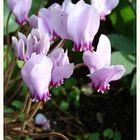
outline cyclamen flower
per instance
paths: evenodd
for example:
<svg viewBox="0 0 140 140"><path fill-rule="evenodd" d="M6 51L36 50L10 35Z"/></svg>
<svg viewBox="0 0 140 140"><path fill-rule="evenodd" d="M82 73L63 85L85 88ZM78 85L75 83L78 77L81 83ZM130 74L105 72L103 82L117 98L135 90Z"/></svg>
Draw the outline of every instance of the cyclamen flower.
<svg viewBox="0 0 140 140"><path fill-rule="evenodd" d="M50 13L49 9L43 8L42 7L39 11L38 16L34 15L31 16L29 20L30 25L34 28L37 28L41 31L46 33L49 34L50 38L53 38L53 29L50 23L49 17L50 19Z"/></svg>
<svg viewBox="0 0 140 140"><path fill-rule="evenodd" d="M47 54L48 51L50 47L50 39L48 35L47 34L43 34L42 32L37 29L32 29L31 33L29 34L27 38L26 37L26 36L19 32L18 34L19 40L18 42L17 38L13 37L12 38L12 46L14 49L16 53L17 58L21 60L24 60L25 61L29 59L32 53L36 52L38 54Z"/></svg>
<svg viewBox="0 0 140 140"><path fill-rule="evenodd" d="M69 0L65 0L62 5L62 6L56 3L52 5L48 8L49 12L49 17L48 21L51 25L53 29L53 32L58 36L59 36L64 39L69 39L74 41L75 45L73 50L78 51L84 51L88 50L92 51L93 50L92 43L93 39L99 28L100 20L99 14L97 10L92 6L88 4L87 4L82 0L81 0L75 4L74 4Z"/></svg>
<svg viewBox="0 0 140 140"><path fill-rule="evenodd" d="M38 113L35 118L35 123L36 125L40 125L44 128L42 129L49 130L51 129L50 122L42 113Z"/></svg>
<svg viewBox="0 0 140 140"><path fill-rule="evenodd" d="M120 0L91 0L91 2L93 5L98 11L100 15L100 19L103 20L107 19L105 18L107 14L108 16L114 8L118 5L119 1Z"/></svg>
<svg viewBox="0 0 140 140"><path fill-rule="evenodd" d="M48 87L49 87L51 79L51 73L53 66L53 64L50 58L43 54L38 54L37 56L34 52L34 54L32 54L31 58L26 62L21 71L22 77L24 81L30 90L33 101L37 102L40 101L46 101L50 99L50 95Z"/></svg>
<svg viewBox="0 0 140 140"><path fill-rule="evenodd" d="M91 51L93 50L92 43L93 39L99 28L100 20L99 15L96 9L92 6L88 4L87 4L82 0L79 1L79 2L75 4L69 3L66 8L66 11L68 14L67 26L68 32L75 44L74 49L74 50L79 51L84 51L88 50Z"/></svg>
<svg viewBox="0 0 140 140"><path fill-rule="evenodd" d="M12 11L16 18L16 22L19 24L24 24L28 19L28 14L32 4L32 0L7 0L7 3L11 11Z"/></svg>
<svg viewBox="0 0 140 140"><path fill-rule="evenodd" d="M99 93L100 90L103 94L104 92L104 91L108 90L110 86L109 84L111 81L115 81L120 79L124 74L125 73L125 69L123 65L115 65L117 66L111 65L110 67L111 51L111 45L109 40L105 35L101 35L99 39L99 41L96 52L95 51L93 52L88 51L84 52L83 57L84 64L89 68L90 72L89 77L90 77L92 81L92 85L93 85Z"/></svg>
<svg viewBox="0 0 140 140"><path fill-rule="evenodd" d="M55 48L48 56L50 57L53 63L52 77L51 81L51 85L54 86L61 86L59 85L63 84L64 78L69 78L72 74L74 70L74 64L69 62L69 60L67 52L68 51L64 52L65 51L61 48Z"/></svg>

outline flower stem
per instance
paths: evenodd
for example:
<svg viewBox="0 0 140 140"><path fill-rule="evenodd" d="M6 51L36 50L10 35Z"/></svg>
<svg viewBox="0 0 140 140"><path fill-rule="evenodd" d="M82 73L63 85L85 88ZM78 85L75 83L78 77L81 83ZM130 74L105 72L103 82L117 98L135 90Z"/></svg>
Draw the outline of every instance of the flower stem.
<svg viewBox="0 0 140 140"><path fill-rule="evenodd" d="M55 48L56 48L62 47L62 49L65 43L65 40L63 38L57 45Z"/></svg>
<svg viewBox="0 0 140 140"><path fill-rule="evenodd" d="M51 132L49 133L45 134L41 134L37 135L35 134L32 136L35 136L37 138L38 135L38 138L43 138L52 136L56 136L62 138L64 140L69 140L67 137L60 133L56 132Z"/></svg>
<svg viewBox="0 0 140 140"><path fill-rule="evenodd" d="M7 92L8 84L11 77L14 69L15 67L16 62L16 58L15 55L12 61L12 62L9 67L5 73L4 77L5 79L5 89L4 87L5 94Z"/></svg>
<svg viewBox="0 0 140 140"><path fill-rule="evenodd" d="M74 66L74 70L75 69L85 66L85 64L83 63L79 63L81 64L77 64Z"/></svg>
<svg viewBox="0 0 140 140"><path fill-rule="evenodd" d="M9 47L10 42L9 44L9 24L10 18L12 14L12 12L11 10L8 16L6 24L6 28L7 40L7 44Z"/></svg>
<svg viewBox="0 0 140 140"><path fill-rule="evenodd" d="M29 92L28 92L24 102L24 106L23 107L22 112L24 112L26 108L26 105L30 96L29 97Z"/></svg>
<svg viewBox="0 0 140 140"><path fill-rule="evenodd" d="M25 118L25 119L21 128L20 134L18 140L20 140L21 137L23 133L26 126L26 121L29 114L30 108L31 108L32 100L33 99L29 99L28 104L26 109Z"/></svg>
<svg viewBox="0 0 140 140"><path fill-rule="evenodd" d="M41 134L29 133L24 131L23 134L24 134L37 139L38 138L43 138L55 136L60 138L64 140L69 140L67 137L62 134L58 132L53 132ZM12 131L18 131L16 130L12 129Z"/></svg>
<svg viewBox="0 0 140 140"><path fill-rule="evenodd" d="M40 107L41 106L41 102L38 102L35 107L35 108L31 113L29 116L31 116L26 120L29 121L30 121L36 113Z"/></svg>
<svg viewBox="0 0 140 140"><path fill-rule="evenodd" d="M7 55L8 56L8 53L10 48L9 43L10 44L10 39L9 39L9 21L10 21L10 17L11 17L12 11L10 11L9 15L8 15L7 22L6 22L6 34L7 34L7 48L8 48L8 50L7 50L6 54L5 53L4 60L6 58L8 59ZM7 61L8 61L8 60ZM8 62L7 63L8 63Z"/></svg>

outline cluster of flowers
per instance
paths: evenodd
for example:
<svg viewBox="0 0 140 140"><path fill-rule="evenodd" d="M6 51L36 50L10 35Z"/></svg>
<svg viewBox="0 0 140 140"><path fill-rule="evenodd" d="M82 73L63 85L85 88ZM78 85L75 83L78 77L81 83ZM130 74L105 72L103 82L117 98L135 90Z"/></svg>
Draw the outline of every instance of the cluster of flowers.
<svg viewBox="0 0 140 140"><path fill-rule="evenodd" d="M50 47L55 38L68 39L73 41L74 43L73 51L84 51L83 56L83 61L85 65L89 68L90 72L89 76L92 81L92 85L99 91L103 92L109 89L109 82L114 81L119 79L124 75L125 69L122 65L110 66L111 52L111 45L109 40L106 35L101 34L99 41L96 52L94 51L94 47L92 46L92 42L99 28L100 20L105 20L106 15L110 13L112 9L116 7L118 3L118 0L94 0L91 5L86 3L82 0L74 4L70 0L66 0L60 5L56 3L52 4L49 8L40 8L38 15L39 16L33 15L28 19L28 12L31 7L32 1L30 0L8 0L8 4L16 18L17 23L22 24L28 22L33 28L27 38L23 33L18 33L18 40L16 37L12 37L12 45L15 51L17 58L26 62L21 71L24 82L25 82L30 90L33 101L45 101L50 99L49 86L59 86L63 84L64 79L69 78L73 74L74 68L74 63L69 62L68 54L67 49L65 52L63 48L57 47L50 51ZM24 8L21 7L24 5Z"/></svg>

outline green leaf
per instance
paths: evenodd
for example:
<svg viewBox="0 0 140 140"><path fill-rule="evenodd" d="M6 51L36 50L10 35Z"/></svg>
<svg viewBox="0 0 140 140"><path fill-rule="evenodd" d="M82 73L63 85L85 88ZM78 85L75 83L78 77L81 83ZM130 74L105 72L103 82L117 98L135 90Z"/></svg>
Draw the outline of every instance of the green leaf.
<svg viewBox="0 0 140 140"><path fill-rule="evenodd" d="M15 61L17 62L17 66L20 68L22 68L25 62L20 60Z"/></svg>
<svg viewBox="0 0 140 140"><path fill-rule="evenodd" d="M79 99L80 89L78 87L74 86L72 89L72 90L69 95L70 95L70 97L74 99L79 101Z"/></svg>
<svg viewBox="0 0 140 140"><path fill-rule="evenodd" d="M135 66L135 57L131 55L128 57L124 57L126 56L122 55L122 53L117 51L118 52L114 52L112 53L111 64L114 65L119 65L117 64L121 65L125 65L124 66L126 70L125 75L130 74L134 68Z"/></svg>
<svg viewBox="0 0 140 140"><path fill-rule="evenodd" d="M55 87L51 89L51 92L56 96L57 96L61 93L62 93L63 90L65 90L63 86L58 86L60 87Z"/></svg>
<svg viewBox="0 0 140 140"><path fill-rule="evenodd" d="M9 60L9 63L13 58L13 53L7 53L7 52L9 48L7 48L12 46L10 46L4 45L4 55L7 55L8 60ZM8 64L6 60L7 60L7 59L4 59L4 68L5 70L8 66Z"/></svg>
<svg viewBox="0 0 140 140"><path fill-rule="evenodd" d="M69 103L64 100L63 99L60 103L59 108L63 110L64 110L68 109L69 105Z"/></svg>
<svg viewBox="0 0 140 140"><path fill-rule="evenodd" d="M21 121L24 121L25 119L25 113L23 112L21 112L18 117L19 117L20 122Z"/></svg>
<svg viewBox="0 0 140 140"><path fill-rule="evenodd" d="M99 133L94 133L90 135L88 140L100 140L99 137Z"/></svg>
<svg viewBox="0 0 140 140"><path fill-rule="evenodd" d="M112 129L108 128L109 129L105 129L103 132L103 136L109 138L107 139L112 139L114 135L114 133Z"/></svg>
<svg viewBox="0 0 140 140"><path fill-rule="evenodd" d="M23 83L22 86L22 93L26 96L27 96L28 90L28 89L25 83Z"/></svg>
<svg viewBox="0 0 140 140"><path fill-rule="evenodd" d="M18 29L18 25L15 21L15 18L13 14L10 16L9 24L8 28L9 26L9 33L12 32L16 31ZM4 1L4 35L6 35L6 25L8 16L10 12L10 11L7 5L6 1Z"/></svg>
<svg viewBox="0 0 140 140"><path fill-rule="evenodd" d="M114 28L117 32L126 36L130 38L136 39L135 38L136 27L135 22L135 14L131 6L132 5L129 5L127 0L120 0L119 4L115 10L114 9L110 15L110 18L112 22L112 24Z"/></svg>
<svg viewBox="0 0 140 140"><path fill-rule="evenodd" d="M66 89L71 89L71 87L77 84L77 82L75 78L73 77L68 78L70 79L66 79L64 85Z"/></svg>
<svg viewBox="0 0 140 140"><path fill-rule="evenodd" d="M114 136L113 140L121 140L121 133L117 131L114 133Z"/></svg>
<svg viewBox="0 0 140 140"><path fill-rule="evenodd" d="M120 12L121 15L125 23L126 23L135 19L135 15L130 5L127 4L129 3L126 4L127 6L121 9Z"/></svg>
<svg viewBox="0 0 140 140"><path fill-rule="evenodd" d="M21 101L15 100L10 104L17 109L22 109L23 105L23 103Z"/></svg>
<svg viewBox="0 0 140 140"><path fill-rule="evenodd" d="M24 140L34 140L30 137L26 137L26 139Z"/></svg>
<svg viewBox="0 0 140 140"><path fill-rule="evenodd" d="M112 34L108 35L108 36L111 42L111 46L116 50L117 50L126 55L131 54L129 53L134 54L135 52L135 46L132 41L128 38L122 35Z"/></svg>
<svg viewBox="0 0 140 140"><path fill-rule="evenodd" d="M33 1L32 6L29 13L30 16L34 14L37 14L37 11L40 9L38 9L40 4L41 3L37 1L39 0L34 0L34 3Z"/></svg>
<svg viewBox="0 0 140 140"><path fill-rule="evenodd" d="M9 107L8 107L4 107L4 113L11 113L15 111L11 108Z"/></svg>
<svg viewBox="0 0 140 140"><path fill-rule="evenodd" d="M39 0L33 0L32 6L30 10L29 15L30 16L34 14L38 14L38 11L41 9L39 8L45 7L45 4L46 6L49 0L43 0L37 1Z"/></svg>
<svg viewBox="0 0 140 140"><path fill-rule="evenodd" d="M131 95L135 95L136 93L136 74L134 74L133 79L131 85Z"/></svg>
<svg viewBox="0 0 140 140"><path fill-rule="evenodd" d="M132 0L132 6L135 11L136 9L136 0Z"/></svg>

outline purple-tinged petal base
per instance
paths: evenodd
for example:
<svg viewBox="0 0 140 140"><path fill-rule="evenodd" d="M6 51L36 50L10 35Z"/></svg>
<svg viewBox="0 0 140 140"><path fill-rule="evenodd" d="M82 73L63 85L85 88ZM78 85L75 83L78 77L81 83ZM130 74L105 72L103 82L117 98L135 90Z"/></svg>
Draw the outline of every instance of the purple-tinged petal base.
<svg viewBox="0 0 140 140"><path fill-rule="evenodd" d="M110 84L102 84L102 83L97 86L92 82L92 84L91 82L92 86L97 90L97 92L105 93L104 92L110 89Z"/></svg>
<svg viewBox="0 0 140 140"><path fill-rule="evenodd" d="M125 68L121 65L112 66L114 65L111 66L102 68L102 69L97 70L88 76L91 78L92 82L91 85L92 83L92 87L93 85L98 92L102 91L100 92L104 93L107 89L108 90L110 85L108 84L112 81L115 81L120 79L123 75L125 72Z"/></svg>
<svg viewBox="0 0 140 140"><path fill-rule="evenodd" d="M92 42L86 43L81 42L79 45L75 44L74 45L72 50L75 51L91 51L91 53L94 49L92 45Z"/></svg>
<svg viewBox="0 0 140 140"><path fill-rule="evenodd" d="M20 19L19 21L17 17L16 19L16 23L20 24L18 25L22 25L26 24L27 20L28 22L28 17L25 17L24 20L20 21Z"/></svg>
<svg viewBox="0 0 140 140"><path fill-rule="evenodd" d="M64 82L63 78L62 80L58 81L60 82L55 83L52 81L51 80L50 86L56 87L61 86Z"/></svg>
<svg viewBox="0 0 140 140"><path fill-rule="evenodd" d="M50 100L50 98L51 94L49 92L45 93L44 92L43 96L38 96L40 95L35 93L31 95L32 97L32 101L35 102L44 102Z"/></svg>

